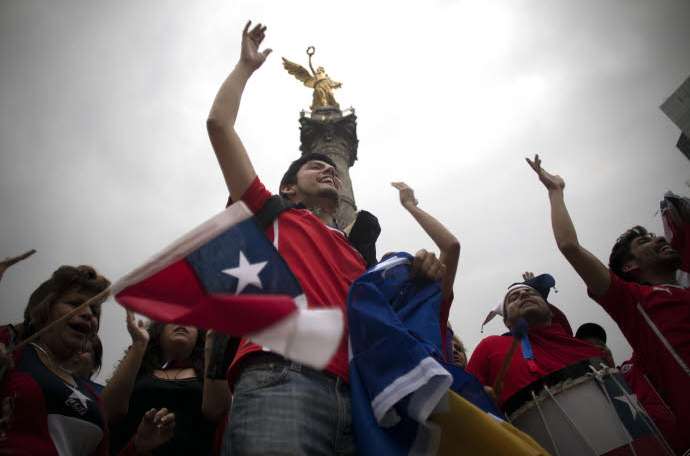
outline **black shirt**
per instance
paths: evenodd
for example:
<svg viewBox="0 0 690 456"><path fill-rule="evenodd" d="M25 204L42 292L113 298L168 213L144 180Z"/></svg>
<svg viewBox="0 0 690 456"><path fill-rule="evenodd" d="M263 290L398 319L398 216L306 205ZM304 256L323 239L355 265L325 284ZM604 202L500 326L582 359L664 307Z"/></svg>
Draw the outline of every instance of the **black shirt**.
<svg viewBox="0 0 690 456"><path fill-rule="evenodd" d="M143 415L152 408L160 409L164 407L175 413L175 427L172 439L152 452L156 455L211 455L216 424L206 420L203 416L201 408L202 404L203 384L198 378L194 378L178 380L168 380L160 379L150 374L139 378L135 384L134 390L130 398L128 414L122 421L112 424L111 431L111 446L112 454L116 454L135 434Z"/></svg>

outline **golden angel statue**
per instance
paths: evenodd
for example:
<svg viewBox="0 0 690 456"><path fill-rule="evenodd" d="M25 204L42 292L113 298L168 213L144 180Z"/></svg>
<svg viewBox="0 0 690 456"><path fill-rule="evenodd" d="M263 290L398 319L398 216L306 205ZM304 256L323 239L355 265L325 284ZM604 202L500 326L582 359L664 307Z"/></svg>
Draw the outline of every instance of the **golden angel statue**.
<svg viewBox="0 0 690 456"><path fill-rule="evenodd" d="M313 99L311 107L312 111L318 108L327 107L334 107L339 109L339 105L335 100L333 94L333 90L341 87L342 83L334 81L330 78L323 67L318 67L315 71L312 65L312 57L315 52L315 48L311 46L306 50L309 57L309 64L312 74L306 69L300 65L283 58L283 65L289 74L293 75L306 86L313 89Z"/></svg>

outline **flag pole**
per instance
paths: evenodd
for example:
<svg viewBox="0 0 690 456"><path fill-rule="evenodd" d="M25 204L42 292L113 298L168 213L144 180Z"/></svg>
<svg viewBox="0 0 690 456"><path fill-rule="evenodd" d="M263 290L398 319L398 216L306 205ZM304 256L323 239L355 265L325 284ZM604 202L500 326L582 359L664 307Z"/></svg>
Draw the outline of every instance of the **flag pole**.
<svg viewBox="0 0 690 456"><path fill-rule="evenodd" d="M493 386L494 392L497 398L500 397L503 387L504 379L515 352L522 338L527 336L528 328L528 322L523 318L518 318L518 319L510 330L513 337L511 345L505 356L502 364Z"/></svg>
<svg viewBox="0 0 690 456"><path fill-rule="evenodd" d="M493 389L497 399L499 397L503 388L504 378L507 372L507 369L513 357L519 343L520 342L518 338L514 337L511 345L504 359L498 374L494 383Z"/></svg>

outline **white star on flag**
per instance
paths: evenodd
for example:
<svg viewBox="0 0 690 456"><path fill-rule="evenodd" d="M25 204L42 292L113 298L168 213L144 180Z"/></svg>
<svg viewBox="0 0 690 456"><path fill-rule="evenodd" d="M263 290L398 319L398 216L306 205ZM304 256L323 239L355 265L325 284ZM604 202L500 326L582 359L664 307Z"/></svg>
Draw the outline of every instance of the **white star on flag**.
<svg viewBox="0 0 690 456"><path fill-rule="evenodd" d="M76 388L71 385L65 384L72 392L66 400L74 400L80 403L85 409L88 408L88 403L91 399L85 394L80 391Z"/></svg>
<svg viewBox="0 0 690 456"><path fill-rule="evenodd" d="M638 408L638 404L636 396L632 393L629 398L624 395L620 396L616 396L613 398L629 406L631 414L634 420L638 419L637 418Z"/></svg>
<svg viewBox="0 0 690 456"><path fill-rule="evenodd" d="M239 252L239 265L234 268L230 268L222 270L223 273L235 277L238 281L237 288L235 294L239 294L250 284L262 289L262 285L259 274L268 262L266 261L254 263L253 264L249 262L241 250Z"/></svg>

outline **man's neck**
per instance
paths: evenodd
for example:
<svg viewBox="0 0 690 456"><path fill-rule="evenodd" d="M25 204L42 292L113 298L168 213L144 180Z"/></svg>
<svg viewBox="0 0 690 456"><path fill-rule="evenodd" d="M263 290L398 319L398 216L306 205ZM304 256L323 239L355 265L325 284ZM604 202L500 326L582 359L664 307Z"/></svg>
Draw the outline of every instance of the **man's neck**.
<svg viewBox="0 0 690 456"><path fill-rule="evenodd" d="M51 344L50 341L46 340L43 338L39 338L37 342L39 346L45 350L52 361L61 364L69 362L74 355L74 351L64 347L59 344Z"/></svg>
<svg viewBox="0 0 690 456"><path fill-rule="evenodd" d="M552 325L552 320L553 319L550 318L546 319L540 319L534 322L528 321L528 325L530 329L540 329L548 327Z"/></svg>
<svg viewBox="0 0 690 456"><path fill-rule="evenodd" d="M308 207L309 210L326 225L333 226L335 220L332 214L328 212L320 207Z"/></svg>
<svg viewBox="0 0 690 456"><path fill-rule="evenodd" d="M674 269L673 271L653 272L649 272L645 274L641 277L642 281L651 285L662 285L664 284L677 285L676 272Z"/></svg>
<svg viewBox="0 0 690 456"><path fill-rule="evenodd" d="M337 203L335 203L331 200L326 198L308 198L301 201L301 203L325 224L331 226L335 226L335 215L337 207Z"/></svg>

